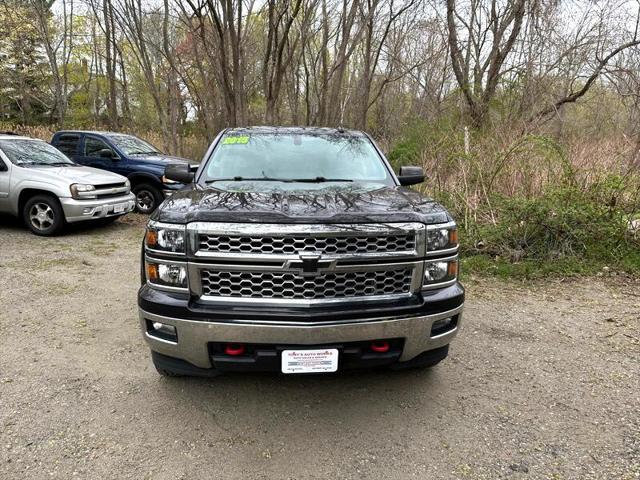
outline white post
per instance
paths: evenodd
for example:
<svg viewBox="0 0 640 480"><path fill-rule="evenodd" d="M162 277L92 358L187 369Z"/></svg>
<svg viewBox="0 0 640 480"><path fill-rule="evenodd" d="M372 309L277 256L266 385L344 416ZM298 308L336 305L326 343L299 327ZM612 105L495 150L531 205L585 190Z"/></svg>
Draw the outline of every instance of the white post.
<svg viewBox="0 0 640 480"><path fill-rule="evenodd" d="M464 151L465 155L469 155L470 151L470 141L469 130L468 126L464 126Z"/></svg>

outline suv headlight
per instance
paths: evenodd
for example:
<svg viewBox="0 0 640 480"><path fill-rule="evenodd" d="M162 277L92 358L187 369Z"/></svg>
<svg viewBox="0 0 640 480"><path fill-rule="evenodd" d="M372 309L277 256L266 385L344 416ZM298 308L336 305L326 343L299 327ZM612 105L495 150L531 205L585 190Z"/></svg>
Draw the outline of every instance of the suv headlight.
<svg viewBox="0 0 640 480"><path fill-rule="evenodd" d="M149 249L164 252L185 254L185 225L179 225L166 224L150 221L147 227L145 237L145 246Z"/></svg>
<svg viewBox="0 0 640 480"><path fill-rule="evenodd" d="M96 189L94 185L84 184L72 184L70 187L70 191L72 198L77 199L83 199L96 198L96 195L86 195L86 193L95 191Z"/></svg>
<svg viewBox="0 0 640 480"><path fill-rule="evenodd" d="M458 233L455 223L450 223L452 224L429 226L428 225L426 233L427 245L427 252L431 252L441 250L446 250L458 247Z"/></svg>
<svg viewBox="0 0 640 480"><path fill-rule="evenodd" d="M185 264L169 263L148 259L145 262L145 267L147 281L152 284L162 287L167 287L184 289L188 289L187 276L187 270Z"/></svg>
<svg viewBox="0 0 640 480"><path fill-rule="evenodd" d="M424 272L423 285L426 286L443 283L455 280L458 274L458 257L453 258L441 259L436 260L425 261L424 268Z"/></svg>

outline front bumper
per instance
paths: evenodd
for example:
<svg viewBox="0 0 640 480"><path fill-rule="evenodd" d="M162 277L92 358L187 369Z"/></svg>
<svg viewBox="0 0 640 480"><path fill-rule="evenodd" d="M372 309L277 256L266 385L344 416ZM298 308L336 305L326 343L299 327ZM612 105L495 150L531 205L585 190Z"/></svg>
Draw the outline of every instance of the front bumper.
<svg viewBox="0 0 640 480"><path fill-rule="evenodd" d="M300 324L300 322L268 322L242 323L194 320L167 316L151 313L140 308L139 317L144 336L152 351L166 356L184 360L199 368L211 369L213 365L210 345L214 343L229 343L313 346L365 341L391 338L403 340L403 346L399 361L406 362L424 352L448 345L456 335L460 327L463 305L453 309L433 314L375 318L352 321L339 320L334 322L329 321L313 324ZM152 335L149 326L154 322L175 326L177 333L177 341L171 341ZM455 318L455 326L444 333L432 336L432 326L435 321L450 317Z"/></svg>
<svg viewBox="0 0 640 480"><path fill-rule="evenodd" d="M66 222L70 223L87 220L98 219L118 215L122 215L131 212L135 206L135 196L130 193L128 194L106 199L88 200L78 200L71 198L59 198L65 215Z"/></svg>

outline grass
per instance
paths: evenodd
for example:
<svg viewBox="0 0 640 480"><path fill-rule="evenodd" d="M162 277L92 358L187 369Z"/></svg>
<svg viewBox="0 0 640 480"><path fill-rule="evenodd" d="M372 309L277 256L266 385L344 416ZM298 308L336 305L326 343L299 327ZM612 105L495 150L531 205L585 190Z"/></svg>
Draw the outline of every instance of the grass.
<svg viewBox="0 0 640 480"><path fill-rule="evenodd" d="M514 262L499 258L494 258L487 255L474 255L461 258L461 276L463 280L467 276L472 274L494 276L501 279L534 280L548 278L561 278L583 276L591 276L606 270L619 271L635 275L640 274L640 254L612 266L608 262L592 261L577 257L568 257L553 261L543 261L529 260Z"/></svg>

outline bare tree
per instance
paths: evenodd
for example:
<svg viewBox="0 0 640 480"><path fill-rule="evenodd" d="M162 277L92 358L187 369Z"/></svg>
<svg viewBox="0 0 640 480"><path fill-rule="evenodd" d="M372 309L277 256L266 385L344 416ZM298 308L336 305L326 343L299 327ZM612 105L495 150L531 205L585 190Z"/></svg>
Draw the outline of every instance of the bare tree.
<svg viewBox="0 0 640 480"><path fill-rule="evenodd" d="M526 0L505 1L500 4L495 0L470 0L463 14L455 0L446 0L449 48L452 66L457 82L467 104L472 121L476 127L482 127L485 123L491 101L495 95L501 78L505 72L505 61L513 49L522 27L526 12ZM460 39L460 29L464 32L466 38Z"/></svg>

